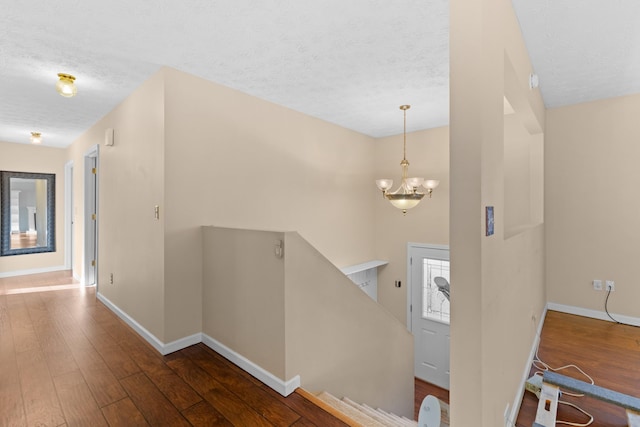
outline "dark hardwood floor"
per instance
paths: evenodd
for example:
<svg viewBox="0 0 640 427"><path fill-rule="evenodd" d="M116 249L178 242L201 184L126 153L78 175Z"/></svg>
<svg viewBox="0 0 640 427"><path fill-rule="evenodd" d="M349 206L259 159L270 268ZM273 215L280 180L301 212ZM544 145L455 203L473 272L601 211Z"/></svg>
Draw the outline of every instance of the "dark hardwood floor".
<svg viewBox="0 0 640 427"><path fill-rule="evenodd" d="M571 364L575 364L593 378L596 385L640 398L640 328L556 312L548 311L542 331L538 354L539 358L550 366L555 368ZM621 408L589 397L574 397L563 395L562 400L570 401L590 413L595 418L590 427L617 427L627 426L625 411ZM530 427L534 422L538 399L532 394L526 391L516 425L520 427ZM583 423L589 420L572 409L560 404L557 419ZM576 369L567 369L559 373L585 381L584 377ZM531 374L537 369L533 368Z"/></svg>
<svg viewBox="0 0 640 427"><path fill-rule="evenodd" d="M158 353L95 297L95 288L83 288L65 271L0 279L0 426L148 426L309 426L345 426L342 422L296 393L284 398L201 343L163 357ZM415 416L424 397L431 394L449 403L449 391L415 379Z"/></svg>
<svg viewBox="0 0 640 427"><path fill-rule="evenodd" d="M68 274L54 273L48 279L43 275L26 276L0 280L0 426L278 426L346 426L342 422L296 393L283 397L202 344L195 345L164 357L160 355L123 322L95 298L95 288L82 288L73 282Z"/></svg>
<svg viewBox="0 0 640 427"><path fill-rule="evenodd" d="M420 407L424 398L428 395L432 395L445 402L449 405L449 391L432 384L426 382L420 379L415 378L415 387L414 410L414 419L417 420Z"/></svg>

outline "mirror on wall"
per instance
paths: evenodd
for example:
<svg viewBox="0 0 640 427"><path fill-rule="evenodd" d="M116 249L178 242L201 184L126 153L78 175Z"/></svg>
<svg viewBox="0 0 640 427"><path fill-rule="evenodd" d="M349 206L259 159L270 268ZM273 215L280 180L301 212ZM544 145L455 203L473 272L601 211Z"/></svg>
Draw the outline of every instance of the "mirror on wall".
<svg viewBox="0 0 640 427"><path fill-rule="evenodd" d="M29 254L55 251L55 174L0 171L0 256Z"/></svg>

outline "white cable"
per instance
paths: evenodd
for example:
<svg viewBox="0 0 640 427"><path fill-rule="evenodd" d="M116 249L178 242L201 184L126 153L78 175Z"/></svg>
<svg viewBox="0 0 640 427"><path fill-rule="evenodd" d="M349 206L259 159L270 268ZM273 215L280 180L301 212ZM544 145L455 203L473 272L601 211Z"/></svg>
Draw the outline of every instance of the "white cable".
<svg viewBox="0 0 640 427"><path fill-rule="evenodd" d="M561 424L578 427L584 427L588 426L592 423L594 419L593 416L581 408L574 404L569 402L559 400L558 403L567 405L572 407L576 409L582 413L590 418L590 420L586 423L575 423L566 421L562 421L558 420L557 419L556 424Z"/></svg>
<svg viewBox="0 0 640 427"><path fill-rule="evenodd" d="M539 358L538 353L538 349L536 349L535 359L533 361L532 365L537 369L544 371L550 370L555 372L570 368L574 368L587 378L592 385L595 384L594 380L580 368L573 364L562 366L563 367L554 368L544 362ZM568 392L563 392L563 394L576 397L583 397L583 394L579 394ZM542 372L536 372L535 375L542 375Z"/></svg>
<svg viewBox="0 0 640 427"><path fill-rule="evenodd" d="M540 359L538 355L538 349L536 349L536 353L532 365L540 371L534 373L534 375L538 375L543 376L543 371L552 371L557 372L565 369L574 368L587 378L592 385L595 384L594 380L579 367L577 365L571 364L555 368L552 367ZM573 407L589 418L588 422L583 424L570 422L568 421L556 420L556 424L562 424L577 427L585 427L591 425L594 419L592 415L576 405L572 403L558 400L558 403L564 404ZM562 394L577 397L583 397L585 394L579 394L563 391Z"/></svg>

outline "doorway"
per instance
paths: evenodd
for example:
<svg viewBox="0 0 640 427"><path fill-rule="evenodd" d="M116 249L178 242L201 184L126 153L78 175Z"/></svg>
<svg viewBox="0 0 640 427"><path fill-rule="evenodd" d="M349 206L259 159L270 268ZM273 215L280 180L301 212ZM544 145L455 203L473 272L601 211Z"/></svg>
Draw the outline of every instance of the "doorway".
<svg viewBox="0 0 640 427"><path fill-rule="evenodd" d="M448 390L450 378L450 304L448 291L442 286L450 282L449 246L433 245L425 245L410 243L408 247L408 276L409 280L408 307L410 329L414 337L414 371L416 377ZM438 277L444 279L433 280Z"/></svg>
<svg viewBox="0 0 640 427"><path fill-rule="evenodd" d="M98 172L99 146L97 145L85 153L84 160L84 241L83 264L83 285L88 286L97 285L98 253Z"/></svg>

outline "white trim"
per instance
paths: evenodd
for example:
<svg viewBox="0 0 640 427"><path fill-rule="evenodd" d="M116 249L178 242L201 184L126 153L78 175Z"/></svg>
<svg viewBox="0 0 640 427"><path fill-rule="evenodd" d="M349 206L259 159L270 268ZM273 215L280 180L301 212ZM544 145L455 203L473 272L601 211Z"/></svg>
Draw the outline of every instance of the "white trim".
<svg viewBox="0 0 640 427"><path fill-rule="evenodd" d="M179 339L163 345L163 350L160 352L165 355L181 350L188 347L202 342L202 333L197 333L190 336L184 337Z"/></svg>
<svg viewBox="0 0 640 427"><path fill-rule="evenodd" d="M388 264L388 261L380 260L373 260L368 262L360 264L345 267L340 269L344 275L348 275L367 270L379 267L380 266Z"/></svg>
<svg viewBox="0 0 640 427"><path fill-rule="evenodd" d="M96 168L99 174L99 145L98 144L89 148L84 154L84 167L83 171L84 197L83 216L84 214L83 228L84 239L82 255L82 268L81 283L86 286L95 284L98 287L98 225L99 217L96 223L95 244L95 254L96 261L94 283L89 283L89 276L91 267L91 263L93 256L86 256L90 248L90 237L87 231L91 229L91 218L87 211L91 210L87 205L89 196L94 189L90 189L88 184L90 180L92 158L96 158ZM99 213L98 199L99 201L99 182L98 175L96 175L95 196L96 213Z"/></svg>
<svg viewBox="0 0 640 427"><path fill-rule="evenodd" d="M190 336L179 339L170 343L165 344L99 292L95 293L99 300L139 334L144 339L156 349L160 354L165 355L174 352L198 343L202 342L234 364L252 375L280 394L285 397L292 393L296 388L300 387L300 377L297 375L287 381L278 378L268 371L211 337L203 333L197 333Z"/></svg>
<svg viewBox="0 0 640 427"><path fill-rule="evenodd" d="M144 339L156 349L160 353L164 355L165 344L156 337L126 313L119 308L103 295L98 292L96 294L97 298L126 323L132 328Z"/></svg>
<svg viewBox="0 0 640 427"><path fill-rule="evenodd" d="M589 309L561 304L551 302L547 302L547 309L591 318L601 320L612 321L610 317L603 311ZM617 320L622 323L634 326L640 326L640 318L634 317L613 313L610 314Z"/></svg>
<svg viewBox="0 0 640 427"><path fill-rule="evenodd" d="M612 321L604 311L595 310L550 302L547 302L540 320L531 350L528 362L525 368L519 389L512 406L508 426L510 427L514 425L517 416L519 412L525 388L525 382L529 377L529 373L540 341L542 328L548 311L551 310L606 321ZM634 326L640 326L640 318L633 317L612 313L613 317L622 323Z"/></svg>
<svg viewBox="0 0 640 427"><path fill-rule="evenodd" d="M283 381L238 353L211 337L203 333L202 338L203 343L239 367L252 375L285 397L292 393L296 388L300 387L300 379L299 374L287 381Z"/></svg>
<svg viewBox="0 0 640 427"><path fill-rule="evenodd" d="M509 427L515 426L515 422L520 409L525 390L525 384L528 378L537 350L540 340L542 328L547 315L547 306L545 306L541 315L537 328L535 337L531 349L527 363L525 367L519 388L512 405L509 417L505 425Z"/></svg>
<svg viewBox="0 0 640 427"><path fill-rule="evenodd" d="M74 161L68 161L65 165L64 204L65 202L64 229L64 261L66 269L73 270L72 259L72 248L73 242L72 242L73 202L73 175Z"/></svg>
<svg viewBox="0 0 640 427"><path fill-rule="evenodd" d="M62 266L39 268L24 270L20 270L4 272L0 272L0 278L4 278L11 277L26 275L44 273L62 271L67 270L66 266L62 265Z"/></svg>

